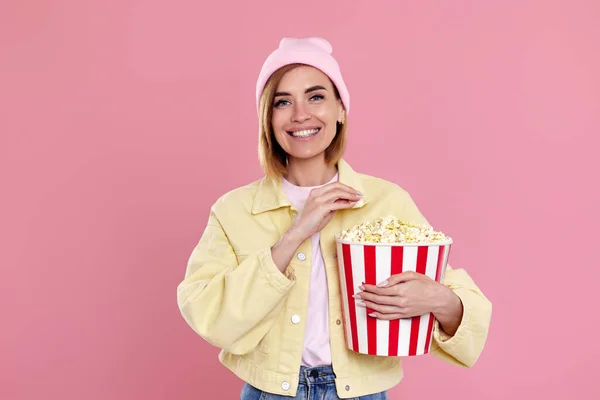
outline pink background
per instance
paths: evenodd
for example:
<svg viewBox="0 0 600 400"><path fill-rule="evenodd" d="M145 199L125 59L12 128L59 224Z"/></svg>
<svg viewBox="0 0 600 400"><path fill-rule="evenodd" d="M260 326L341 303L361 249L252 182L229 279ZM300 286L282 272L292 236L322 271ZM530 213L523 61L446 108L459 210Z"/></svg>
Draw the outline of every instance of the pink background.
<svg viewBox="0 0 600 400"><path fill-rule="evenodd" d="M59 1L1 0L0 5L0 243L0 399L235 399L243 383L218 363L217 350L203 341L185 324L176 306L176 286L183 277L187 259L205 227L210 204L225 191L259 178L254 83L263 60L283 36L322 35L332 42L352 96L350 142L346 157L355 169L394 181L409 190L431 223L455 238L450 264L466 268L495 305L490 334L482 359L470 370L453 367L429 356L405 360L405 381L390 392L390 400L442 397L446 399L524 399L536 396L548 399L600 399L598 372L600 317L597 307L599 270L597 245L600 106L600 5L599 1L312 1L294 2L263 1Z"/></svg>

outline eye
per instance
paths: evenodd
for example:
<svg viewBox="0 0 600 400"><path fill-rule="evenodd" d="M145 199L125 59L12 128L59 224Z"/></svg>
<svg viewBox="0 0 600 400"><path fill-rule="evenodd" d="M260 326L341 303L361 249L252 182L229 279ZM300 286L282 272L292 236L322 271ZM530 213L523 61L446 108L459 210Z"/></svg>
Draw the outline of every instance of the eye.
<svg viewBox="0 0 600 400"><path fill-rule="evenodd" d="M317 94L311 97L311 100L315 99L313 100L320 100L324 99L324 96L320 94Z"/></svg>
<svg viewBox="0 0 600 400"><path fill-rule="evenodd" d="M277 101L274 105L275 108L280 107L284 105L286 104L284 103L289 103L289 101L285 100L281 100Z"/></svg>

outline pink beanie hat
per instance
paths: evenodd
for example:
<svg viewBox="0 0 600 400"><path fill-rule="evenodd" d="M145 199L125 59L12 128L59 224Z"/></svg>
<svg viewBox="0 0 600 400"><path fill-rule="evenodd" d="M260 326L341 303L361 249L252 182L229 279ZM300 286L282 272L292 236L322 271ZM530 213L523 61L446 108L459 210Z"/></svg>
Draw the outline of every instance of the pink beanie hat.
<svg viewBox="0 0 600 400"><path fill-rule="evenodd" d="M319 69L329 77L336 87L339 93L347 114L349 114L350 102L349 93L343 80L339 66L337 62L332 55L332 46L327 40L317 37L311 37L307 38L284 38L280 41L279 48L272 52L265 61L258 77L256 88L256 98L257 110L259 110L260 97L269 78L276 70L286 65L297 63L309 65Z"/></svg>

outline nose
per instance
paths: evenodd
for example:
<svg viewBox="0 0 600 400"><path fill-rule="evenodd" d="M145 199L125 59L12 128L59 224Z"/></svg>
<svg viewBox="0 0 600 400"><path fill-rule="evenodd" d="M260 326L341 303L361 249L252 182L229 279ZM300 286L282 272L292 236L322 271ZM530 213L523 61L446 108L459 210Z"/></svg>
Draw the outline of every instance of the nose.
<svg viewBox="0 0 600 400"><path fill-rule="evenodd" d="M297 122L301 123L311 118L310 114L303 103L297 103L294 105L292 117L292 122Z"/></svg>

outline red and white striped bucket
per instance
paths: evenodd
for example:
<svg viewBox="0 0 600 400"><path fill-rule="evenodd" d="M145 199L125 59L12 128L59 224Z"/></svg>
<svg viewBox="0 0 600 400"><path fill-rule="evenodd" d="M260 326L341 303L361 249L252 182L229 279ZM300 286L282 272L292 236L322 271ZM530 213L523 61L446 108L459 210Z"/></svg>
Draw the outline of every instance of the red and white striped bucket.
<svg viewBox="0 0 600 400"><path fill-rule="evenodd" d="M426 245L416 244L356 243L336 238L341 289L345 322L345 332L347 348L359 353L383 356L413 356L426 354L430 351L434 321L434 316L430 313L410 318L387 321L368 316L373 310L358 305L352 296L360 291L359 286L364 283L375 285L396 274L406 271L416 271L440 282L444 275L452 242Z"/></svg>

